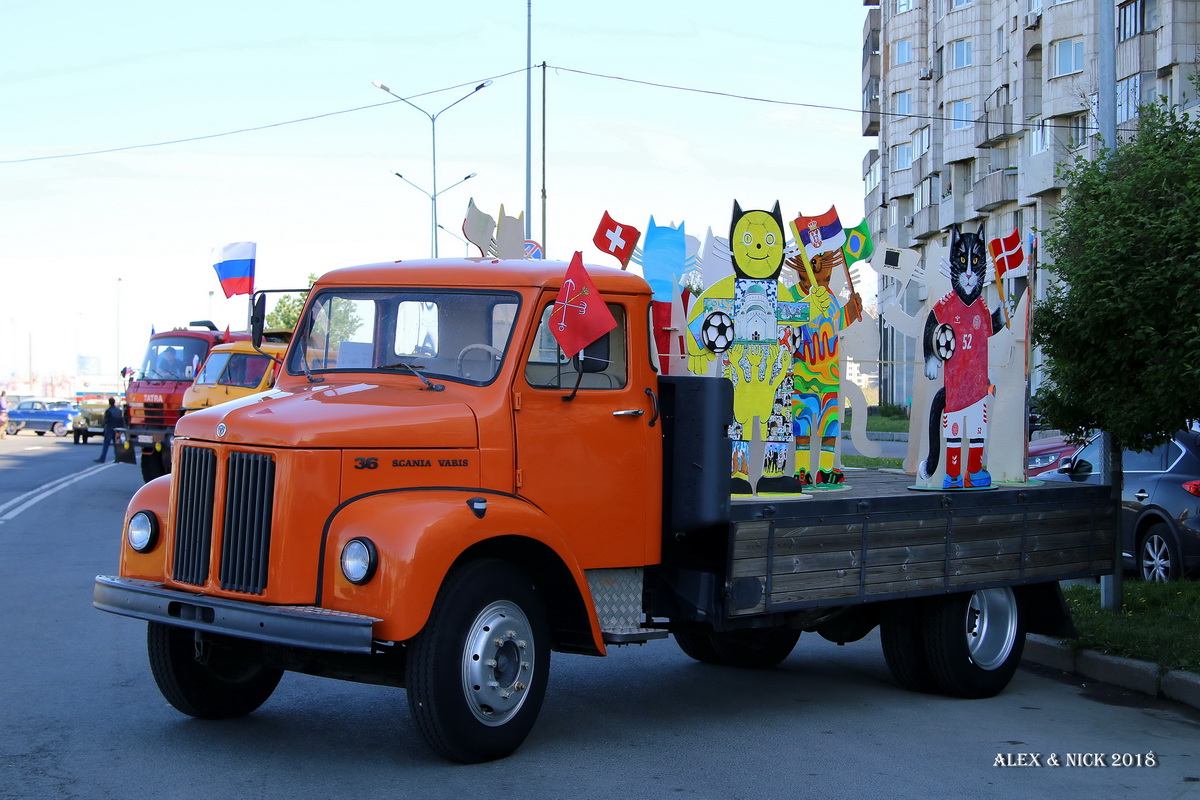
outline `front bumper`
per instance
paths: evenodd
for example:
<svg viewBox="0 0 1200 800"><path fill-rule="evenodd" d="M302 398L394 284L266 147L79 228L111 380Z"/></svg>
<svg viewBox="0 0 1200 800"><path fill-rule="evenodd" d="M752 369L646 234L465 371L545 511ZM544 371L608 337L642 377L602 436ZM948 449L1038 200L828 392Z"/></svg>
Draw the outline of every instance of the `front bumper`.
<svg viewBox="0 0 1200 800"><path fill-rule="evenodd" d="M93 604L97 609L144 620L274 644L337 652L358 653L373 653L373 623L381 620L371 617L309 606L274 606L195 594L167 588L162 583L100 574L95 580Z"/></svg>

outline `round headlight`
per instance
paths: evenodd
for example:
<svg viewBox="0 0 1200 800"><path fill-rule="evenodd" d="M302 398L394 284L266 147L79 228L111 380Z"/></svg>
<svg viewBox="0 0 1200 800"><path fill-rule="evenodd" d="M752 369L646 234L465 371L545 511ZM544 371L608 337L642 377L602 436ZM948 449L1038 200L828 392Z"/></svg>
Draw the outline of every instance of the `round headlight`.
<svg viewBox="0 0 1200 800"><path fill-rule="evenodd" d="M346 543L342 550L340 562L342 571L347 580L356 585L364 584L372 578L376 570L378 559L377 550L373 542L365 538L355 538Z"/></svg>
<svg viewBox="0 0 1200 800"><path fill-rule="evenodd" d="M130 545L135 551L142 553L152 550L158 540L158 526L157 519L152 513L145 511L139 511L130 518L127 529L127 539Z"/></svg>

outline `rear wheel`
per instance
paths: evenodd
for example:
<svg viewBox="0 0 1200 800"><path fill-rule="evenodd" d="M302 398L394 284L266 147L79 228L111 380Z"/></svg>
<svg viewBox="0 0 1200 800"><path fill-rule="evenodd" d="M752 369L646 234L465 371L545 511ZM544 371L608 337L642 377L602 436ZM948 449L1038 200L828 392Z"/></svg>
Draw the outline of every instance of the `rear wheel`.
<svg viewBox="0 0 1200 800"><path fill-rule="evenodd" d="M187 629L151 622L148 627L147 646L151 671L164 698L180 712L200 719L222 719L239 717L251 713L270 697L282 677L282 670L263 666L257 657L256 648L239 641L220 637L206 637L198 643L195 632Z"/></svg>
<svg viewBox="0 0 1200 800"><path fill-rule="evenodd" d="M890 605L880 622L880 639L885 660L895 680L904 688L926 693L935 691L938 687L931 671L925 648L925 605L917 600Z"/></svg>
<svg viewBox="0 0 1200 800"><path fill-rule="evenodd" d="M1181 564L1169 526L1164 523L1157 523L1149 528L1139 547L1139 573L1144 581L1165 582L1178 580Z"/></svg>
<svg viewBox="0 0 1200 800"><path fill-rule="evenodd" d="M51 431L55 436L60 437L65 436L67 432L67 427L65 423L61 422L56 422L51 426Z"/></svg>
<svg viewBox="0 0 1200 800"><path fill-rule="evenodd" d="M441 588L424 630L409 643L407 670L408 703L419 730L429 747L441 757L465 763L477 763L505 757L517 749L533 727L544 697L550 667L550 637L544 606L531 579L521 570L504 561L488 559L466 563L452 571Z"/></svg>
<svg viewBox="0 0 1200 800"><path fill-rule="evenodd" d="M1025 640L1025 626L1015 594L1009 586L953 594L928 600L925 636L925 648L932 677L941 691L949 695L971 698L992 697L1007 687L1019 664Z"/></svg>
<svg viewBox="0 0 1200 800"><path fill-rule="evenodd" d="M706 663L744 668L766 669L775 667L793 651L801 631L786 629L751 629L749 630L718 632L704 630L686 631L677 631L673 635L682 651L691 658Z"/></svg>

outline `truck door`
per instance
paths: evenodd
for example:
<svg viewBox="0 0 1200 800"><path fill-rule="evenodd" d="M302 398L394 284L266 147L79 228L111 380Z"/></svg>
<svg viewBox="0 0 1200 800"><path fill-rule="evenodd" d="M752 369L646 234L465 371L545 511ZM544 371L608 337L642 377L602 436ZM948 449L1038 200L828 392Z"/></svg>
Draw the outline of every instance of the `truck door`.
<svg viewBox="0 0 1200 800"><path fill-rule="evenodd" d="M550 302L541 309L540 324L513 387L517 462L517 493L537 505L556 521L572 542L583 568L639 566L658 562L660 553L661 497L661 428L657 421L657 379L652 367L645 313L631 312L631 304L610 296L608 305L618 325L596 349L608 348L605 360L563 358L549 327Z"/></svg>

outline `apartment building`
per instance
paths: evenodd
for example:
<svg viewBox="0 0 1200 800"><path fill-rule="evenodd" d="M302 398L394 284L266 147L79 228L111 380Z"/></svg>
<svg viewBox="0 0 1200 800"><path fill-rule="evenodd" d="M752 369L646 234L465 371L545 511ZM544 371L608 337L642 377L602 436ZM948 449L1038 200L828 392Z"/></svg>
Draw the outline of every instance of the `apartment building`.
<svg viewBox="0 0 1200 800"><path fill-rule="evenodd" d="M1044 296L1044 282L1038 274L1038 232L1049 228L1064 188L1056 168L1081 153L1088 158L1098 150L1098 0L864 0L868 9L863 31L862 133L878 142L864 159L865 211L874 239L921 251L934 242L948 246L951 224L973 231L983 222L988 239L1020 230L1028 267L1007 277L1009 298L1033 284L1035 297ZM1188 80L1200 62L1200 0L1116 0L1116 101L1118 130L1128 130L1139 105L1160 97L1191 106L1197 93ZM920 343L884 326L879 400L904 405L912 395L913 365L920 360ZM914 311L919 304L914 287L906 287L906 304ZM1032 380L1037 388L1036 354Z"/></svg>

